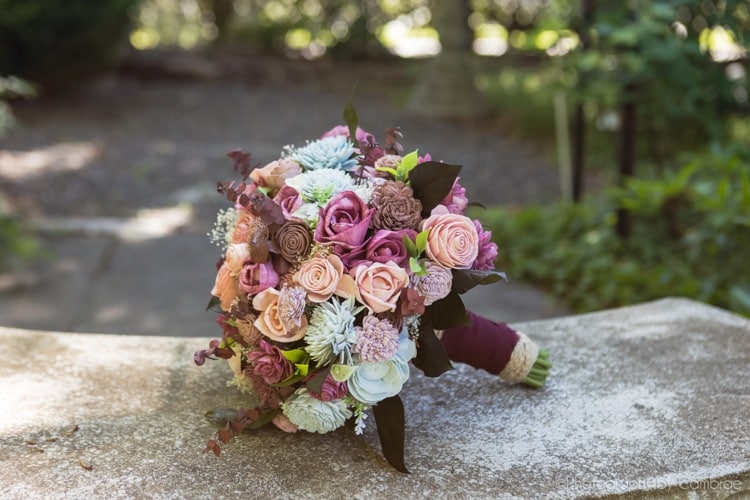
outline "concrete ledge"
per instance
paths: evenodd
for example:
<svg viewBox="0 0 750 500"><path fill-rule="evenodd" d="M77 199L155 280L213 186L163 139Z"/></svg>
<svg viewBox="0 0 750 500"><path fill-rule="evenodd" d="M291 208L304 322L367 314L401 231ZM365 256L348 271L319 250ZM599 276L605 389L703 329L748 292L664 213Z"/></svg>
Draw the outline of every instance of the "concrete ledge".
<svg viewBox="0 0 750 500"><path fill-rule="evenodd" d="M199 369L192 364L192 353L208 342L200 338L121 336L43 332L0 327L0 495L4 498L264 498L273 497L378 498L382 497L523 498L563 498L612 495L627 498L723 498L750 495L750 320L682 298L665 300L592 314L515 325L550 350L555 367L547 387L540 392L507 386L495 377L461 366L437 380L414 374L402 393L407 413L407 464L413 474L403 475L392 471L381 457L373 421L362 439L345 428L331 435L287 435L270 428L245 434L228 445L220 458L200 453L213 431L202 416L210 408L240 404L236 391L224 387L229 374L225 363L211 363Z"/></svg>

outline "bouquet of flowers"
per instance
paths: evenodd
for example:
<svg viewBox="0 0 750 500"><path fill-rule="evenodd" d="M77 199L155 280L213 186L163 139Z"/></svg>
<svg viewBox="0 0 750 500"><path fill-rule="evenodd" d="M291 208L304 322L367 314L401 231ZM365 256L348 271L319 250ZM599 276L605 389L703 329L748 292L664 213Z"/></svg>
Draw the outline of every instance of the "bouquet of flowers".
<svg viewBox="0 0 750 500"><path fill-rule="evenodd" d="M438 376L452 366L439 337L440 331L467 324L467 313L459 296L474 286L506 278L493 268L498 249L480 223L464 215L468 202L458 176L461 166L432 161L429 154L403 153L400 129L387 129L382 146L373 135L358 128L356 113L350 103L344 114L349 126L337 126L301 147L286 147L280 158L260 168L251 166L250 155L239 150L228 154L244 179L217 187L234 206L220 212L210 237L223 249L209 308L218 307L222 337L194 355L197 365L208 359L226 358L235 374L234 385L259 397L258 407L239 409L228 418L206 448L219 456L220 446L243 429L271 423L286 431L331 432L353 419L355 433L362 433L369 410L373 412L385 457L397 470L406 471L403 457L404 435L404 410L399 394L410 375L410 361L428 376Z"/></svg>

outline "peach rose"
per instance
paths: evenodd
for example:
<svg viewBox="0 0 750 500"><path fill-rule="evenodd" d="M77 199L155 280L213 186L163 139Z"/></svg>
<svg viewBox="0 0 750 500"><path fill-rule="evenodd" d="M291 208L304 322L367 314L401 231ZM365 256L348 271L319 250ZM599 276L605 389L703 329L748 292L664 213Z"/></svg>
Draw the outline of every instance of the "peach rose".
<svg viewBox="0 0 750 500"><path fill-rule="evenodd" d="M226 261L220 268L217 274L214 286L211 292L212 295L218 297L220 300L222 310L229 311L233 302L240 292L237 278L232 275Z"/></svg>
<svg viewBox="0 0 750 500"><path fill-rule="evenodd" d="M391 261L387 263L374 263L368 266L360 265L353 270L357 291L357 299L365 305L374 313L379 313L387 311L394 311L402 289L408 285L409 279L407 272L395 263Z"/></svg>
<svg viewBox="0 0 750 500"><path fill-rule="evenodd" d="M478 233L472 220L465 216L451 213L442 205L438 205L429 217L422 222L422 230L429 230L425 252L430 259L448 268L455 269L463 269L470 268L478 256L479 240Z"/></svg>
<svg viewBox="0 0 750 500"><path fill-rule="evenodd" d="M267 187L275 192L280 190L285 184L285 180L301 173L302 169L298 163L289 159L281 159L272 162L259 169L257 168L250 172L250 177L254 182L260 186Z"/></svg>
<svg viewBox="0 0 750 500"><path fill-rule="evenodd" d="M231 275L234 276L238 276L241 272L244 264L250 255L250 250L247 243L239 243L235 244L231 244L227 249L225 255L225 265L227 265Z"/></svg>
<svg viewBox="0 0 750 500"><path fill-rule="evenodd" d="M334 294L344 297L350 297L356 295L355 286L351 276L344 274L344 266L340 258L336 254L331 254L326 257L317 256L305 261L293 277L294 282L298 284L308 293L308 299L312 302L325 302Z"/></svg>
<svg viewBox="0 0 750 500"><path fill-rule="evenodd" d="M268 288L254 297L252 303L253 308L260 312L254 323L255 327L272 340L284 343L292 342L300 339L304 336L307 325L307 319L303 316L300 327L292 329L287 329L281 318L278 306L279 302L280 292L273 288Z"/></svg>
<svg viewBox="0 0 750 500"><path fill-rule="evenodd" d="M251 229L255 218L249 211L242 209L244 210L238 210L239 216L232 235L232 239L231 243L235 244L242 243L248 243Z"/></svg>

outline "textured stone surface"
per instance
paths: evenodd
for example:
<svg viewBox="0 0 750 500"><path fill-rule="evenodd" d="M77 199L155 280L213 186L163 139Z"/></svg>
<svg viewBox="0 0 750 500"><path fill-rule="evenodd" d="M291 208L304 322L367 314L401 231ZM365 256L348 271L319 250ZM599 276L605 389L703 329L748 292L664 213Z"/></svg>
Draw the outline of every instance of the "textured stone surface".
<svg viewBox="0 0 750 500"><path fill-rule="evenodd" d="M0 328L0 495L4 498L231 498L240 497L405 498L428 497L477 498L564 498L611 495L676 498L741 498L750 492L750 321L690 300L668 299L647 304L586 315L515 325L552 351L554 370L546 388L538 392L505 385L495 377L462 366L438 379L427 379L415 372L402 393L407 413L407 462L412 474L394 473L382 459L373 423L361 439L345 428L329 435L285 434L272 428L245 434L228 445L220 458L200 453L212 430L203 417L205 410L239 403L235 390L224 387L229 371L223 362L194 367L191 353L207 344L205 338L152 337L54 333Z"/></svg>

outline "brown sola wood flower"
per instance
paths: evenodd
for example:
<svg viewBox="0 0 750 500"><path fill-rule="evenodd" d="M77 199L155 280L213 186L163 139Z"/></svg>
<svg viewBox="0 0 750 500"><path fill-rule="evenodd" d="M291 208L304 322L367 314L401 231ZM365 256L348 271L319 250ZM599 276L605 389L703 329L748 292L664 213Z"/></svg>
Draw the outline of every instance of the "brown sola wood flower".
<svg viewBox="0 0 750 500"><path fill-rule="evenodd" d="M294 263L300 258L304 258L307 254L310 248L312 241L312 235L310 231L303 222L293 221L287 221L280 227L275 236L277 245L281 255L287 262Z"/></svg>
<svg viewBox="0 0 750 500"><path fill-rule="evenodd" d="M391 230L410 229L415 229L421 220L422 203L414 197L412 188L400 181L388 181L376 187L373 193L371 205L379 207L371 221L374 228L386 228Z"/></svg>

